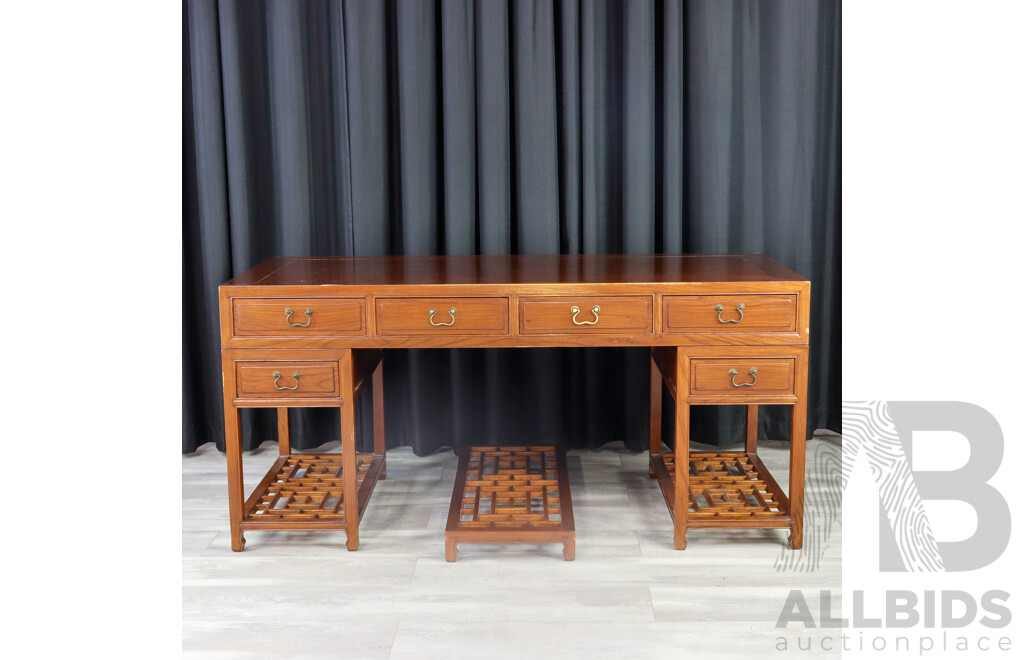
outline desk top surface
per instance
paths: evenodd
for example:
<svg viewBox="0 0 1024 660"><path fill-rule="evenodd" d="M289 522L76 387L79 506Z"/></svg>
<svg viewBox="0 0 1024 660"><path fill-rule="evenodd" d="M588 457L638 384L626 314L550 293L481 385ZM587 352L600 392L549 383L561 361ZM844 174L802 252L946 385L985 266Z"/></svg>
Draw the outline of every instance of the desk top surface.
<svg viewBox="0 0 1024 660"><path fill-rule="evenodd" d="M273 257L228 282L224 286L294 286L345 285L369 286L472 284L506 285L525 284L656 283L681 282L805 282L805 278L760 253L738 254L628 255L544 255L444 256L330 257Z"/></svg>

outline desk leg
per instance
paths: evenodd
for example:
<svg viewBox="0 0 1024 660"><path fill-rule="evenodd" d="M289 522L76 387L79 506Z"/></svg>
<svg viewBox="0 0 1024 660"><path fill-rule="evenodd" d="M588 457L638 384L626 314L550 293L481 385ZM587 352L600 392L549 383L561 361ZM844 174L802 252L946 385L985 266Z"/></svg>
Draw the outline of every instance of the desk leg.
<svg viewBox="0 0 1024 660"><path fill-rule="evenodd" d="M285 456L290 455L289 409L285 407L277 407L278 428L279 456Z"/></svg>
<svg viewBox="0 0 1024 660"><path fill-rule="evenodd" d="M372 377L373 392L372 390L374 430L374 454L381 456L383 460L378 478L382 480L386 478L386 451L385 428L384 403L383 356L378 363Z"/></svg>
<svg viewBox="0 0 1024 660"><path fill-rule="evenodd" d="M650 369L650 454L653 455L662 453L662 423L661 425L663 379L660 370L655 361L652 351ZM649 466L649 474L650 478L657 478L653 466Z"/></svg>
<svg viewBox="0 0 1024 660"><path fill-rule="evenodd" d="M674 457L675 482L674 505L674 541L676 550L686 549L687 515L689 504L689 486L688 482L689 470L690 407L686 400L686 393L677 389L675 415L675 438ZM677 350L675 365L675 383L688 383L688 361L681 350Z"/></svg>
<svg viewBox="0 0 1024 660"><path fill-rule="evenodd" d="M759 408L758 404L750 404L746 406L746 434L745 451L748 453L757 453L757 443Z"/></svg>
<svg viewBox="0 0 1024 660"><path fill-rule="evenodd" d="M805 347L797 358L796 371L796 387L797 403L791 407L791 437L789 491L791 525L791 534L789 538L789 546L794 549L801 549L803 541L803 508L804 496L806 443L808 359L807 349Z"/></svg>
<svg viewBox="0 0 1024 660"><path fill-rule="evenodd" d="M243 514L244 500L240 424L240 414L233 402L235 390L235 374L233 361L224 357L222 361L223 377L223 389L225 432L225 446L226 450L229 498L229 512L231 543L232 550L237 552L242 550L245 544L245 539L240 528Z"/></svg>
<svg viewBox="0 0 1024 660"><path fill-rule="evenodd" d="M359 545L358 530L359 518L357 464L356 452L354 404L353 358L351 349L345 349L340 361L342 403L340 408L343 487L344 506L347 529L347 550L356 551Z"/></svg>
<svg viewBox="0 0 1024 660"><path fill-rule="evenodd" d="M802 548L803 534L803 509L806 442L806 400L802 397L800 402L792 406L791 419L791 444L789 490L790 514L792 521L791 534L789 538L789 544L791 548L798 549Z"/></svg>

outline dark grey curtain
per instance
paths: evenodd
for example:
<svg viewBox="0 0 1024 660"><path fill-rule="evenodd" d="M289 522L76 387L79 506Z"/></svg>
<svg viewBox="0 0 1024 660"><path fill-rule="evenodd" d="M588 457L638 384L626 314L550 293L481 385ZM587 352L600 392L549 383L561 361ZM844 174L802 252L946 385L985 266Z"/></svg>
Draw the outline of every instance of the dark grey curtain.
<svg viewBox="0 0 1024 660"><path fill-rule="evenodd" d="M825 0L668 2L527 1L279 2L189 0L184 7L184 234L183 451L211 441L223 447L217 285L273 255L763 252L813 280L809 428L839 428L840 356L839 3ZM389 445L411 445L418 454L467 443L551 441L590 447L617 440L639 450L647 443L648 359L643 349L462 350L390 351L386 357L386 399ZM738 409L708 407L694 412L694 438L718 443L739 439L743 421ZM308 410L293 414L294 445L310 448L339 437L336 411ZM246 449L275 436L270 411L246 411L243 421ZM761 431L771 437L788 437L788 410L765 410ZM368 400L357 411L363 440L369 440Z"/></svg>

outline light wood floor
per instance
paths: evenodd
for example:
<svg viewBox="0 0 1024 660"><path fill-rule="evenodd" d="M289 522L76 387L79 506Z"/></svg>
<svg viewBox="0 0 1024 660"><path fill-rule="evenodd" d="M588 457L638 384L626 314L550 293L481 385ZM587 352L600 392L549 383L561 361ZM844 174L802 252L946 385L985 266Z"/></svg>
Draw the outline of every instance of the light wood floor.
<svg viewBox="0 0 1024 660"><path fill-rule="evenodd" d="M656 481L647 477L647 455L626 453L619 442L597 451L573 450L567 453L577 536L576 560L563 562L560 545L460 545L457 563L445 563L443 535L457 461L452 451L417 458L408 447L388 451L388 479L378 483L361 524L359 551L346 552L344 532L248 532L245 552L230 552L225 459L210 443L183 459L183 648L187 657L362 658L692 658L787 657L775 650L779 636L789 639L790 652L801 657L824 657L795 649L797 637L819 639L817 632L774 627L791 588L803 590L816 617L820 589L834 590L833 614L838 616L841 579L841 524L819 523L827 516L810 515L804 552L822 553L817 570L777 570L776 563L785 551L786 530L690 530L687 551L673 549L671 521ZM813 511L826 484L814 466L815 451L838 444L838 437L817 437L808 443L808 508ZM788 482L788 451L785 443L763 442L758 454L784 487ZM277 456L276 442L244 456L246 487L254 486ZM336 443L319 449L337 451Z"/></svg>

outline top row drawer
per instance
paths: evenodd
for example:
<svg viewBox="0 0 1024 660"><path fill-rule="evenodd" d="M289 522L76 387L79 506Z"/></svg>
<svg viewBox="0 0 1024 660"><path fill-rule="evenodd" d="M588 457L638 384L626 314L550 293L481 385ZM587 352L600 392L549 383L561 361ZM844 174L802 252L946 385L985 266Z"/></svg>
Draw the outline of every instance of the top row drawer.
<svg viewBox="0 0 1024 660"><path fill-rule="evenodd" d="M753 333L796 332L796 294L751 295L739 295L665 296L663 300L664 312L662 334L717 333Z"/></svg>
<svg viewBox="0 0 1024 660"><path fill-rule="evenodd" d="M365 302L364 298L255 299L234 299L233 304L233 321L234 335L240 337L276 337L299 336L321 337L342 336L365 336L367 332L366 325Z"/></svg>
<svg viewBox="0 0 1024 660"><path fill-rule="evenodd" d="M796 332L797 295L793 294L764 294L760 295L693 295L663 296L661 334L752 333ZM364 298L242 299L233 300L233 335L239 337L354 337L368 335ZM519 298L519 334L650 334L654 332L652 296L537 296ZM376 335L381 336L461 334L509 336L509 299L505 297L376 298Z"/></svg>

